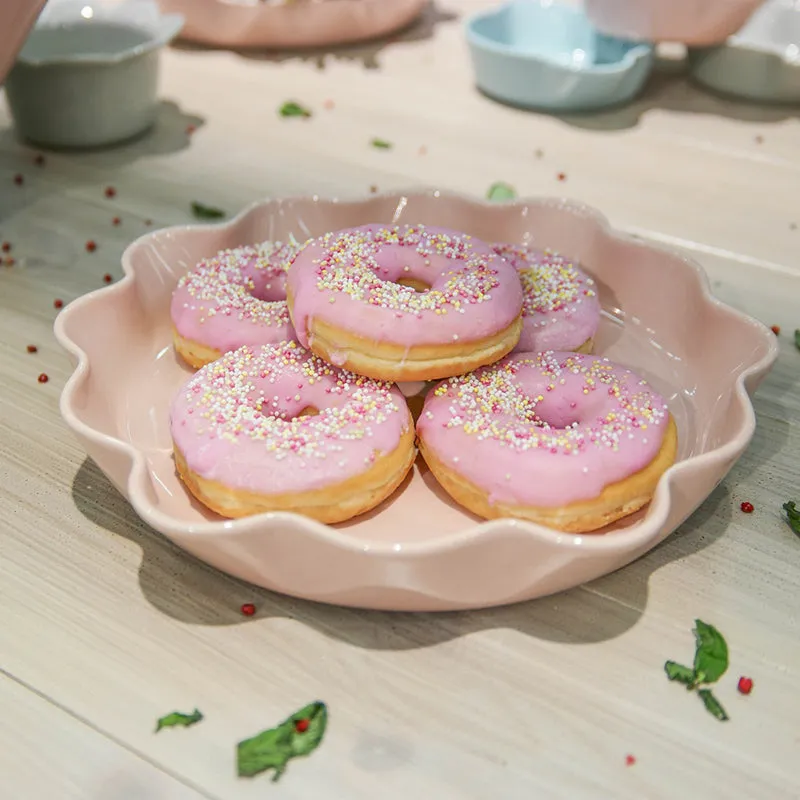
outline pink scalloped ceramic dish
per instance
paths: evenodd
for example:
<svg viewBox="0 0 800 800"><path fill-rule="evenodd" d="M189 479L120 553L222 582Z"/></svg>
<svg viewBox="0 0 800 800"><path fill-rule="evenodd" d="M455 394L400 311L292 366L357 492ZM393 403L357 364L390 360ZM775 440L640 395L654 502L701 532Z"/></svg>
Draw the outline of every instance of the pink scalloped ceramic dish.
<svg viewBox="0 0 800 800"><path fill-rule="evenodd" d="M380 609L431 610L486 607L537 597L573 587L624 566L657 545L700 505L748 446L756 424L748 392L754 392L778 355L775 336L766 327L713 299L700 266L674 253L616 233L597 212L574 203L548 199L491 204L441 192L410 192L350 202L312 198L282 199L257 203L226 224L167 228L144 236L129 246L123 257L124 279L74 301L56 318L56 336L78 365L62 391L62 416L94 460L145 521L187 551L222 570L269 589L322 602ZM481 521L453 504L420 461L406 483L376 511L332 527L290 513L271 513L233 521L220 518L196 505L175 474L168 420L169 402L189 372L177 360L171 343L170 296L179 277L198 260L221 249L264 240L299 239L362 223L402 221L462 229L484 239L545 245L578 259L597 280L604 310L595 351L640 371L667 399L679 431L679 460L663 477L650 506L598 535L570 535L517 520Z"/></svg>
<svg viewBox="0 0 800 800"><path fill-rule="evenodd" d="M186 20L181 39L219 47L244 48L307 48L348 44L388 35L409 25L421 14L429 0L300 0L296 2L264 2L260 0L157 0L163 12L182 14Z"/></svg>
<svg viewBox="0 0 800 800"><path fill-rule="evenodd" d="M658 42L678 42L694 46L708 46L723 42L742 27L753 12L765 0L584 0L587 14L594 25L604 33L624 38Z"/></svg>

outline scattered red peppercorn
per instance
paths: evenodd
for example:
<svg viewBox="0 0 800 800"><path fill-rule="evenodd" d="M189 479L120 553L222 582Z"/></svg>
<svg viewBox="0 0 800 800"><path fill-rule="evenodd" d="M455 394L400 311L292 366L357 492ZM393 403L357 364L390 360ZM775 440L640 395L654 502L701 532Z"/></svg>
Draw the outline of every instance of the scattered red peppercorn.
<svg viewBox="0 0 800 800"><path fill-rule="evenodd" d="M121 218L119 217L114 217L112 220L112 225L117 226L121 224Z"/></svg>
<svg viewBox="0 0 800 800"><path fill-rule="evenodd" d="M754 512L754 508L753 504L747 501L742 502L740 507L742 512L749 514Z"/></svg>
<svg viewBox="0 0 800 800"><path fill-rule="evenodd" d="M7 253L11 251L12 247L12 246L8 241L4 241L2 244L2 251Z"/></svg>
<svg viewBox="0 0 800 800"><path fill-rule="evenodd" d="M105 190L105 197L110 199L115 197L117 193L115 188L111 186L107 186Z"/></svg>
<svg viewBox="0 0 800 800"><path fill-rule="evenodd" d="M53 303L55 309L60 309L63 307L63 301L60 299L55 299Z"/></svg>
<svg viewBox="0 0 800 800"><path fill-rule="evenodd" d="M295 730L299 733L303 733L307 731L309 727L310 723L308 719L304 718L295 721Z"/></svg>
<svg viewBox="0 0 800 800"><path fill-rule="evenodd" d="M739 680L737 686L739 692L744 695L748 695L751 693L753 686L753 680L748 677L742 676Z"/></svg>
<svg viewBox="0 0 800 800"><path fill-rule="evenodd" d="M557 175L557 180L562 182L566 180L567 176L564 172L559 172Z"/></svg>
<svg viewBox="0 0 800 800"><path fill-rule="evenodd" d="M89 252L95 252L97 248L97 243L93 240L88 240L85 245L85 249Z"/></svg>
<svg viewBox="0 0 800 800"><path fill-rule="evenodd" d="M186 128L186 133L189 137L190 136L196 131L196 125L193 124L189 124Z"/></svg>
<svg viewBox="0 0 800 800"><path fill-rule="evenodd" d="M256 610L256 606L251 603L246 603L241 606L241 613L246 616L251 616L255 614Z"/></svg>
<svg viewBox="0 0 800 800"><path fill-rule="evenodd" d="M46 383L49 381L49 377L46 373L43 373L39 374L38 379L37 379L39 383Z"/></svg>
<svg viewBox="0 0 800 800"><path fill-rule="evenodd" d="M14 265L16 260L12 257L6 257L3 262L6 266L10 267Z"/></svg>
<svg viewBox="0 0 800 800"><path fill-rule="evenodd" d="M36 165L40 167L44 166L45 162L45 157L41 154L37 154L34 160L35 165Z"/></svg>
<svg viewBox="0 0 800 800"><path fill-rule="evenodd" d="M111 283L113 280L112 274L106 273L103 277L103 281L106 283Z"/></svg>
<svg viewBox="0 0 800 800"><path fill-rule="evenodd" d="M24 176L21 174L16 174L13 179L14 183L18 186L19 186L23 185L24 181Z"/></svg>
<svg viewBox="0 0 800 800"><path fill-rule="evenodd" d="M627 756L626 754L625 762L627 766L632 766L636 763L636 759L634 755L628 754Z"/></svg>
<svg viewBox="0 0 800 800"><path fill-rule="evenodd" d="M774 325L770 327L772 331L776 336L780 336L781 329L779 325Z"/></svg>
<svg viewBox="0 0 800 800"><path fill-rule="evenodd" d="M38 351L38 347L35 345L29 344L26 349L28 353L35 353Z"/></svg>

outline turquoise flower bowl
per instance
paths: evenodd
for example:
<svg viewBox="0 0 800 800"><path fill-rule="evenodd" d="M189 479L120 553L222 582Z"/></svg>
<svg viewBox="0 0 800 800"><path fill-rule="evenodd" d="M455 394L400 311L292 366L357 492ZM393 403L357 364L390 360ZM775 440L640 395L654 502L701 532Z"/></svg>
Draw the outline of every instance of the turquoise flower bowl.
<svg viewBox="0 0 800 800"><path fill-rule="evenodd" d="M654 48L651 44L610 37L596 30L581 9L549 0L513 0L507 4L471 17L467 23L467 37L478 87L492 98L521 107L560 112L589 111L622 104L637 96L653 68Z"/></svg>

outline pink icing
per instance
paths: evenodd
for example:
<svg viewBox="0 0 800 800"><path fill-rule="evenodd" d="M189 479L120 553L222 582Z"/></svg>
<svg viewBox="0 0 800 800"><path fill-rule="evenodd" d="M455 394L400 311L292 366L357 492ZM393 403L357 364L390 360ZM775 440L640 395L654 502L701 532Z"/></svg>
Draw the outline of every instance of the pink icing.
<svg viewBox="0 0 800 800"><path fill-rule="evenodd" d="M172 437L191 470L202 477L235 488L264 494L315 490L360 474L373 464L377 456L395 450L404 431L411 425L405 400L395 386L339 370L301 348L295 341L254 348L245 346L202 368L182 387L173 401L170 420ZM309 405L319 410L318 416L297 417Z"/></svg>
<svg viewBox="0 0 800 800"><path fill-rule="evenodd" d="M518 270L523 287L523 330L519 343L513 352L539 352L549 350L575 350L596 334L600 316L600 306L595 282L577 265L559 254L530 247L508 244L494 244L493 250Z"/></svg>
<svg viewBox="0 0 800 800"><path fill-rule="evenodd" d="M467 375L448 379L428 393L416 430L437 457L488 494L490 501L545 507L556 507L597 497L606 485L625 479L652 462L660 448L669 418L665 401L634 373L603 358L566 352L516 354Z"/></svg>
<svg viewBox="0 0 800 800"><path fill-rule="evenodd" d="M225 353L246 344L254 346L296 339L289 316L285 291L286 271L299 246L295 244L264 243L220 252L212 258L201 261L194 269L181 278L173 294L171 305L171 314L174 326L181 336Z"/></svg>
<svg viewBox="0 0 800 800"><path fill-rule="evenodd" d="M369 225L328 234L309 242L298 255L288 272L287 285L293 297L293 318L300 343L309 347L308 319L320 319L368 339L408 346L480 340L503 330L513 323L522 308L522 290L514 268L495 254L488 245L465 234L438 227ZM421 293L395 282L402 278L413 278L431 285L431 290Z"/></svg>

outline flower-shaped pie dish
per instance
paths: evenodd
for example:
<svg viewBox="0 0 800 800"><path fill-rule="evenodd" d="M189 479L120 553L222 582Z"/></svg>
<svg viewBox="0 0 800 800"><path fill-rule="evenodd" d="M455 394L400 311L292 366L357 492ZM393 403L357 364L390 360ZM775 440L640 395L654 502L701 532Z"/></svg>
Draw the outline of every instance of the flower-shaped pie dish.
<svg viewBox="0 0 800 800"><path fill-rule="evenodd" d="M145 522L197 557L226 572L268 589L318 601L376 609L429 610L487 607L537 597L573 587L626 565L658 544L701 504L746 448L756 425L750 397L778 355L775 337L768 328L712 298L702 268L682 256L614 232L600 214L576 203L547 199L494 204L434 190L342 201L306 197L262 201L225 224L167 228L137 239L123 254L124 279L73 301L56 319L56 336L77 364L60 398L63 418L95 461ZM482 521L453 504L421 461L398 491L374 511L332 527L289 513L269 513L237 520L221 519L195 503L176 475L168 419L170 400L190 373L173 352L169 307L171 294L180 276L202 258L223 249L266 240L299 239L367 222L432 224L460 229L488 241L504 241L550 247L580 261L598 282L603 313L594 351L637 370L667 399L679 432L678 462L662 477L650 506L594 536L565 534L519 520Z"/></svg>
<svg viewBox="0 0 800 800"><path fill-rule="evenodd" d="M187 21L181 35L184 40L225 48L306 48L344 45L389 35L411 24L423 11L429 0L161 0L160 0L162 11L182 14Z"/></svg>

